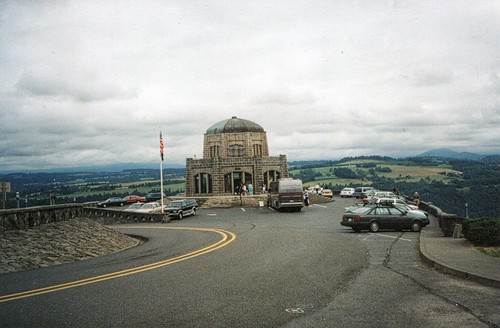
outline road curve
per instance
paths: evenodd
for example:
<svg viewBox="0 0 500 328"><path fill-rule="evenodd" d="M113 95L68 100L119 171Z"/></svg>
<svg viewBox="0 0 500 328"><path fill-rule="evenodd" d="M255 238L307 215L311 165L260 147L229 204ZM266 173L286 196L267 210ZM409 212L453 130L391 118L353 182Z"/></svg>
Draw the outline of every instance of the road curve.
<svg viewBox="0 0 500 328"><path fill-rule="evenodd" d="M208 246L168 259L134 267L127 269L108 273L87 278L35 289L23 291L5 295L0 295L0 303L7 302L23 298L30 297L77 287L85 285L135 274L146 271L155 269L209 253L227 245L236 239L236 236L230 232L218 229L183 227L159 227L144 226L140 227L133 227L133 229L153 229L176 230L197 231L212 232L221 235L220 240ZM126 230L128 227L121 227L122 230Z"/></svg>
<svg viewBox="0 0 500 328"><path fill-rule="evenodd" d="M149 242L126 251L94 259L47 268L14 273L0 276L0 292L3 301L0 305L0 324L4 327L68 327L87 327L91 325L98 327L188 326L193 327L243 326L248 327L280 326L300 316L310 314L324 307L367 262L367 250L354 239L336 233L339 228L338 218L331 215L334 205L326 207L309 207L298 213L279 213L266 208L248 209L203 210L195 217L191 217L165 225L146 224L114 226L119 231L148 237Z"/></svg>

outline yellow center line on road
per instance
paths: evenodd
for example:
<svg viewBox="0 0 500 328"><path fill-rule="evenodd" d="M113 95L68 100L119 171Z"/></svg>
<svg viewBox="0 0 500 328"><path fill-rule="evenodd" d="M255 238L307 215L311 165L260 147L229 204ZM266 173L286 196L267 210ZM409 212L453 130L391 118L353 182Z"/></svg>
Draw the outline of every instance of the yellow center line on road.
<svg viewBox="0 0 500 328"><path fill-rule="evenodd" d="M7 295L0 295L0 303L11 301L43 294L50 293L62 290L81 286L135 274L146 271L155 269L209 253L226 246L236 239L236 235L228 231L219 229L205 228L181 227L129 227L125 226L119 228L150 229L181 230L208 232L218 233L223 238L215 243L203 248L169 259L145 265L120 271L113 272L106 274L56 285Z"/></svg>

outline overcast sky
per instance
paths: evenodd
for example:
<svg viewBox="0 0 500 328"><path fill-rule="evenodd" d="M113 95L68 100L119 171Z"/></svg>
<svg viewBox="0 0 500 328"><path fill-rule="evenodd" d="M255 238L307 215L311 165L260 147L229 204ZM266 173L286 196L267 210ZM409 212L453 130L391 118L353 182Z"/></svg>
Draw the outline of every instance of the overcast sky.
<svg viewBox="0 0 500 328"><path fill-rule="evenodd" d="M184 164L187 157L202 157L203 135L212 124L235 116L256 122L267 131L270 155L287 154L289 160L332 159L361 155L412 156L434 148L500 154L500 0L405 1L368 0L364 1L236 1L99 1L0 1L0 170L42 169L106 164L159 162L159 137L160 125L165 141L165 164Z"/></svg>

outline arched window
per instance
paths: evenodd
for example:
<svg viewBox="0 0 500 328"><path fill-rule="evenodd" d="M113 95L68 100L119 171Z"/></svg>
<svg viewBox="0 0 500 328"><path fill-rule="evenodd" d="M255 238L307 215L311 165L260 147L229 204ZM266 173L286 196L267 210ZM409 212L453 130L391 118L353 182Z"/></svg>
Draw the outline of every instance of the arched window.
<svg viewBox="0 0 500 328"><path fill-rule="evenodd" d="M217 145L213 146L211 146L210 149L210 158L214 158L219 157L219 146Z"/></svg>
<svg viewBox="0 0 500 328"><path fill-rule="evenodd" d="M201 173L194 176L195 188L195 194L210 194L213 192L212 187L212 175L207 173Z"/></svg>
<svg viewBox="0 0 500 328"><path fill-rule="evenodd" d="M262 157L262 145L258 144L254 144L253 147L253 151L254 157Z"/></svg>
<svg viewBox="0 0 500 328"><path fill-rule="evenodd" d="M234 145L230 145L228 151L228 156L231 157L244 157L245 155L245 149L243 145L235 144Z"/></svg>

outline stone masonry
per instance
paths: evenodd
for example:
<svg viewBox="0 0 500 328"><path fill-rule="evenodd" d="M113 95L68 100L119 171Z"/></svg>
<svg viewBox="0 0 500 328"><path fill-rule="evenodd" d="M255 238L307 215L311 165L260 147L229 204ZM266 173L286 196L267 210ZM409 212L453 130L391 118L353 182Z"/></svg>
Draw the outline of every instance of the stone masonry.
<svg viewBox="0 0 500 328"><path fill-rule="evenodd" d="M5 231L0 237L0 274L43 267L76 261L109 254L138 245L141 241L120 233L93 220L87 219L72 219L67 221L49 223L26 230L13 230Z"/></svg>

